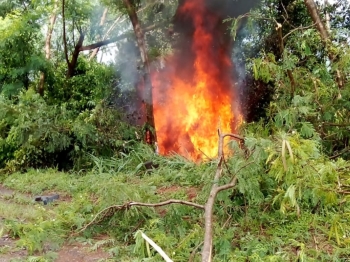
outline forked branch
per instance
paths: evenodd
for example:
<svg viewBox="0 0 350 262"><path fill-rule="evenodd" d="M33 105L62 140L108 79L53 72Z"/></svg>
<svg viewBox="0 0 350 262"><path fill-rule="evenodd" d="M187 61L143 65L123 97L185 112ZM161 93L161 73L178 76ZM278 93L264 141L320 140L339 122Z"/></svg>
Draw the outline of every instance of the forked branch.
<svg viewBox="0 0 350 262"><path fill-rule="evenodd" d="M214 177L213 184L209 195L205 205L202 205L188 201L172 199L157 203L128 202L122 205L115 205L108 207L97 213L94 219L73 235L81 233L91 225L96 224L113 215L120 210L126 210L133 206L158 207L173 204L180 204L190 206L204 210L204 228L205 232L203 244L202 257L202 262L212 262L213 236L213 222L214 206L217 194L222 191L234 188L237 184L238 179L236 174L254 162L249 162L240 168L227 184L219 185L223 170L223 164L225 163L224 154L224 138L228 137L232 137L244 142L244 138L234 134L225 134L218 130L219 141L218 148L218 163ZM194 257L196 250L194 250L191 255L190 260ZM194 248L197 250L199 247Z"/></svg>
<svg viewBox="0 0 350 262"><path fill-rule="evenodd" d="M218 157L219 161L217 167L213 183L209 196L205 205L205 215L204 213L205 226L204 230L205 230L203 250L202 253L202 262L212 262L213 237L213 220L214 206L217 194L221 191L225 190L230 189L236 186L237 180L236 174L232 179L230 183L220 186L219 184L223 169L223 164L225 160L224 157L224 138L228 137L232 137L242 141L244 141L244 138L234 134L227 134L221 133L220 128L218 131L219 140L218 149Z"/></svg>

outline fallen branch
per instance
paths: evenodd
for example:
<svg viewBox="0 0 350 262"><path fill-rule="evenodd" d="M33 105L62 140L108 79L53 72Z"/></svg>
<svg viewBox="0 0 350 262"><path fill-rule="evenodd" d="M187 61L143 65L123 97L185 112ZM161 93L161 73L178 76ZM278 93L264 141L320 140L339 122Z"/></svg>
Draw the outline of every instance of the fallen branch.
<svg viewBox="0 0 350 262"><path fill-rule="evenodd" d="M122 205L116 205L110 206L102 210L95 215L94 219L77 232L72 235L77 235L84 231L89 227L94 224L97 224L103 220L104 218L112 216L116 211L120 210L124 210L128 209L133 206L157 207L163 206L171 204L180 204L195 207L200 209L204 209L204 206L202 205L187 201L181 200L171 199L169 200L157 203L153 203L131 202L126 203Z"/></svg>
<svg viewBox="0 0 350 262"><path fill-rule="evenodd" d="M236 138L240 140L244 140L244 138L234 134L222 134L219 128L218 133L219 138L218 153L218 157L219 161L217 167L213 183L209 196L205 205L205 212L204 216L205 224L204 230L205 230L203 250L202 253L202 262L209 262L212 260L213 236L213 212L215 201L217 195L220 191L232 188L236 185L237 179L235 175L230 183L219 187L219 182L223 170L222 165L224 161L224 149L223 151L224 143L224 137L232 137Z"/></svg>
<svg viewBox="0 0 350 262"><path fill-rule="evenodd" d="M219 186L219 182L223 169L222 167L225 162L224 157L224 149L223 151L224 143L224 138L229 137L233 137L242 141L244 141L244 138L234 134L222 134L220 130L218 130L219 141L218 150L218 156L219 160L214 178L213 184L210 192L209 196L205 205L205 212L204 216L205 222L205 229L204 242L202 254L202 262L212 262L213 237L213 215L215 200L218 193L224 190L227 190L235 187L237 183L238 179L237 174L243 169L253 163L252 161L247 163L238 170L229 183Z"/></svg>
<svg viewBox="0 0 350 262"><path fill-rule="evenodd" d="M93 220L86 225L75 234L79 234L85 230L90 226L98 223L108 216L112 216L117 210L125 210L133 206L158 207L173 204L180 204L190 206L201 209L204 209L204 241L193 250L189 261L193 260L197 249L203 244L202 257L202 262L212 262L213 236L213 220L214 206L217 194L222 191L233 188L237 185L238 178L237 175L240 171L255 162L249 162L237 170L236 174L234 175L229 183L220 186L219 183L222 176L224 160L224 138L231 137L244 141L244 138L234 134L224 134L218 129L219 142L218 145L218 162L211 190L205 205L202 205L187 201L172 199L157 203L128 202L123 205L115 205L108 207L97 213Z"/></svg>

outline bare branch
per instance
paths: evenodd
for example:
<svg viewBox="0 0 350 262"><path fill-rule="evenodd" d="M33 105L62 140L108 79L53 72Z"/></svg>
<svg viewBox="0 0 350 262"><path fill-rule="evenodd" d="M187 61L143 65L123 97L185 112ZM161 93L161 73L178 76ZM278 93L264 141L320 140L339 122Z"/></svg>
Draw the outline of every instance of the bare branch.
<svg viewBox="0 0 350 262"><path fill-rule="evenodd" d="M237 180L237 176L235 176L230 183L223 185L219 187L217 187L216 192L216 194L224 190L225 190L235 187L238 179Z"/></svg>
<svg viewBox="0 0 350 262"><path fill-rule="evenodd" d="M113 23L104 35L101 40L102 41L106 40L107 37L113 29L114 29L118 22L121 23L125 21L127 19L125 18L121 21L119 20L123 17L122 16L118 16ZM99 50L99 48L103 45L99 46L90 54L89 60L93 59L96 55ZM103 18L107 13L107 8L106 8L104 13L101 19L100 25L101 27L104 23L104 18ZM150 4L147 5L147 6L143 8L138 10L136 13L138 13L140 12L149 6ZM145 33L147 30L147 29L143 29ZM87 49L85 50L89 50L91 49ZM103 24L102 22L103 20Z"/></svg>
<svg viewBox="0 0 350 262"><path fill-rule="evenodd" d="M91 50L102 47L103 46L107 45L126 38L131 35L129 34L131 33L126 33L119 36L105 40L97 42L93 44L85 46L80 47L79 51L84 51Z"/></svg>
<svg viewBox="0 0 350 262"><path fill-rule="evenodd" d="M211 189L210 194L205 205L205 212L204 216L205 224L204 228L205 232L204 238L204 242L202 254L202 262L212 262L213 237L213 213L215 201L217 194L222 191L235 187L238 179L236 174L249 165L254 162L250 162L243 166L237 171L235 176L232 179L230 183L220 186L219 187L219 182L223 170L224 156L223 146L225 137L233 137L242 141L244 141L243 137L233 134L222 134L219 128L218 133L219 138L218 151L218 156L219 160L214 178L213 184Z"/></svg>
<svg viewBox="0 0 350 262"><path fill-rule="evenodd" d="M218 131L219 140L218 149L218 156L219 160L214 178L213 184L211 189L210 194L205 205L205 211L204 218L205 222L204 229L205 232L204 237L204 242L202 254L202 262L210 262L212 258L213 236L213 223L212 219L213 215L213 212L216 196L218 192L217 190L219 186L219 182L222 172L222 164L224 160L223 151L224 138L227 136L234 136L231 134L222 134L219 128Z"/></svg>
<svg viewBox="0 0 350 262"><path fill-rule="evenodd" d="M73 77L75 68L77 64L81 46L82 46L85 36L84 32L80 32L78 43L76 44L73 52L71 61L69 62L68 67L67 76L68 78Z"/></svg>
<svg viewBox="0 0 350 262"><path fill-rule="evenodd" d="M80 51L84 51L91 50L107 45L118 41L126 38L130 36L132 32L128 32L112 38L97 42L93 44L85 46L81 46L79 50ZM149 32L161 26L159 25L154 24L143 29L144 31L145 32Z"/></svg>
<svg viewBox="0 0 350 262"><path fill-rule="evenodd" d="M72 235L76 235L84 231L90 226L98 223L104 219L106 217L113 215L116 211L120 210L124 210L128 209L133 206L155 207L159 207L168 205L173 204L180 204L194 207L200 209L204 209L206 208L202 205L187 201L181 200L171 199L169 200L157 203L150 203L134 202L134 201L126 203L122 205L116 205L110 206L102 210L95 215L94 219L87 224L81 229L77 232Z"/></svg>
<svg viewBox="0 0 350 262"><path fill-rule="evenodd" d="M238 139L242 141L244 141L244 138L240 136L235 134L228 133L226 134L222 134L223 138L228 137L232 137Z"/></svg>
<svg viewBox="0 0 350 262"><path fill-rule="evenodd" d="M277 23L277 25L276 29L278 33L279 42L280 54L282 58L284 55L284 48L285 50L284 39L282 33L282 25L279 23ZM287 74L290 81L291 91L291 98L292 96L293 98L296 87L296 84L292 70L288 69L287 70Z"/></svg>
<svg viewBox="0 0 350 262"><path fill-rule="evenodd" d="M226 190L232 188L236 186L236 184L238 177L237 179L237 174L242 170L248 166L254 163L255 162L251 161L247 163L241 167L237 170L235 175L231 181L230 183L220 186L217 188L217 193L222 192L220 191Z"/></svg>
<svg viewBox="0 0 350 262"><path fill-rule="evenodd" d="M296 28L295 28L290 31L285 35L284 35L282 39L285 40L285 38L286 38L293 33L298 30L305 30L313 27L317 24L315 22L314 24L307 26L300 26Z"/></svg>
<svg viewBox="0 0 350 262"><path fill-rule="evenodd" d="M323 122L322 125L325 126L329 126L344 127L350 127L350 123L344 123L340 124L334 123Z"/></svg>
<svg viewBox="0 0 350 262"><path fill-rule="evenodd" d="M169 200L157 203L150 203L134 202L130 202L126 205L128 205L128 207L135 206L156 207L165 206L165 205L174 204L180 204L195 207L200 209L204 209L205 207L202 205L187 201L181 200L171 199Z"/></svg>
<svg viewBox="0 0 350 262"><path fill-rule="evenodd" d="M331 159L335 159L344 154L350 151L350 147L348 148L343 149L340 153L339 153L328 158Z"/></svg>

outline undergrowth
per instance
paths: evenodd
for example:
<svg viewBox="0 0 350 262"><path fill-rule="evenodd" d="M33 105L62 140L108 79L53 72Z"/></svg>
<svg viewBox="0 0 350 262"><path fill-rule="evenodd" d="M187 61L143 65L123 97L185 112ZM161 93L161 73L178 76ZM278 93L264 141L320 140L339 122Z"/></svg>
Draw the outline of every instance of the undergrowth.
<svg viewBox="0 0 350 262"><path fill-rule="evenodd" d="M75 234L94 218L97 213L107 207L133 201L155 203L172 198L188 200L201 204L205 203L217 165L216 161L197 164L188 161L180 156L164 157L154 155L151 149L143 145L139 145L128 153L120 153L111 158L100 158L90 155L95 168L85 173L80 172L65 173L52 169L40 170L32 169L25 173L16 173L4 179L4 185L17 191L33 195L60 193L61 200L45 207L40 204L28 203L36 213L22 218L8 214L5 220L5 228L11 236L19 238L17 245L25 248L33 255L43 254L58 249L63 242L76 240L91 243L95 248L103 247L118 261L161 261L160 257L153 249L149 250L136 233L141 230L162 247L174 261L187 261L190 257L195 261L199 261L203 235L203 212L188 206L176 205L156 208L138 207L117 211L102 218L100 222L89 227L80 234ZM349 186L348 163L340 159L336 161L329 161L320 155L317 140L303 139L297 134L280 133L273 137L255 138L249 134L249 130L256 127L248 127L244 147L240 148L234 141L232 145L236 153L226 161L224 180L229 180L234 173L238 175L238 184L235 189L221 192L217 198L214 218L215 222L214 239L215 261L346 261L350 256L349 206L348 196L344 191ZM281 153L283 141L288 141L293 151ZM93 242L93 237L103 234L108 236L106 242ZM148 170L143 164L149 160L157 167Z"/></svg>

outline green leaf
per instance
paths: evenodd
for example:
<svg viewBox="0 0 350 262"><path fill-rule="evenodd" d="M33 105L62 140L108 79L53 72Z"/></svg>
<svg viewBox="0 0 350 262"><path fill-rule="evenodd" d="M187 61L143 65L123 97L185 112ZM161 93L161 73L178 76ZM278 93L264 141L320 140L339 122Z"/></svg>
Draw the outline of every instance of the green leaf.
<svg viewBox="0 0 350 262"><path fill-rule="evenodd" d="M311 123L307 122L301 122L301 126L302 125L300 129L300 133L303 137L308 138L312 137L315 133L315 131L314 127Z"/></svg>

